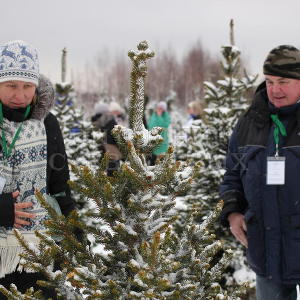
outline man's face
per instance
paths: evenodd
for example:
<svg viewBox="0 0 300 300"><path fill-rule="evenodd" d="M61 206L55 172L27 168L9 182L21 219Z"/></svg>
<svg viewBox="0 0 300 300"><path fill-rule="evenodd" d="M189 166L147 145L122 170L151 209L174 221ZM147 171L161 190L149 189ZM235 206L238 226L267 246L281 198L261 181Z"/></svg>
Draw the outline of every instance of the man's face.
<svg viewBox="0 0 300 300"><path fill-rule="evenodd" d="M265 75L268 96L269 100L274 106L278 108L291 105L296 103L300 98L300 80L269 75Z"/></svg>

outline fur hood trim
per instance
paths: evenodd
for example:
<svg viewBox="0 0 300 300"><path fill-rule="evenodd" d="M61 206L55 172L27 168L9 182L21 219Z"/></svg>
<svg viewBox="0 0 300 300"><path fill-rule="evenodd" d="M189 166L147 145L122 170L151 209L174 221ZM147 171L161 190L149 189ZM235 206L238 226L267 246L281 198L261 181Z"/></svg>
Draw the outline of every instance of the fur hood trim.
<svg viewBox="0 0 300 300"><path fill-rule="evenodd" d="M55 95L54 88L52 84L48 78L43 75L39 74L39 83L37 89L37 99L35 104L33 105L31 118L41 120L45 118L50 111L51 109L54 105L55 99Z"/></svg>

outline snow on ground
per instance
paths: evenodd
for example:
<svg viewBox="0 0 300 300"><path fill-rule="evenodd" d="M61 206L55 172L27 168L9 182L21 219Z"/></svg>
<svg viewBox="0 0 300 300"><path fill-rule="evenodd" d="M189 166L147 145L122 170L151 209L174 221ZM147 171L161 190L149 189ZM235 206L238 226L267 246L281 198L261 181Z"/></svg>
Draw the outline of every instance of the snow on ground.
<svg viewBox="0 0 300 300"><path fill-rule="evenodd" d="M237 283L238 282L240 284L247 281L251 283L254 283L256 277L254 272L248 268L242 268L234 272L233 276Z"/></svg>

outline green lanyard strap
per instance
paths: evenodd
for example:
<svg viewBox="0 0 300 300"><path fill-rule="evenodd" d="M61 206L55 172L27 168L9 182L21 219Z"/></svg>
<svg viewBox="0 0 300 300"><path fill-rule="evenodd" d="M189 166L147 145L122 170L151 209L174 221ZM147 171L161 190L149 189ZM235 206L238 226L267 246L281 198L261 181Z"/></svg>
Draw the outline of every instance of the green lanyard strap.
<svg viewBox="0 0 300 300"><path fill-rule="evenodd" d="M271 114L271 118L275 125L274 132L274 139L276 146L276 156L278 156L279 140L279 131L282 136L287 136L286 130L283 123L280 121L277 114Z"/></svg>
<svg viewBox="0 0 300 300"><path fill-rule="evenodd" d="M1 142L4 153L5 158L8 159L11 154L12 150L15 145L16 142L19 137L20 133L22 129L23 122L21 122L21 123L17 129L17 130L14 136L13 137L11 144L10 144L8 149L7 147L7 140L6 138L4 129L2 128L2 138ZM0 101L0 124L2 127L4 119L3 116L3 111L2 104ZM30 106L29 104L26 108L26 110L24 116L24 120L28 117L30 110Z"/></svg>

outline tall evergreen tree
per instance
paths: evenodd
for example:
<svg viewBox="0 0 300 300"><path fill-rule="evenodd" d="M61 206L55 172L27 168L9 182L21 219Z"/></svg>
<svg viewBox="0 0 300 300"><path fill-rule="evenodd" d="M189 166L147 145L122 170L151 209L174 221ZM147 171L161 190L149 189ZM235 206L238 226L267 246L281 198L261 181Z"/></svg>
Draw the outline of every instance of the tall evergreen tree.
<svg viewBox="0 0 300 300"><path fill-rule="evenodd" d="M245 73L243 78L240 74L240 50L234 45L222 46L222 51L223 59L221 63L224 77L215 84L208 82L204 82L205 90L204 98L207 104L202 120L194 120L193 126L186 131L185 140L182 141L177 151L183 160L189 160L193 163L200 160L204 165L201 173L197 179L193 182L192 187L188 192L188 195L182 199L188 209L196 205L200 207L204 218L210 210L218 201L218 188L225 171L223 167L223 163L227 150L228 140L237 121L241 114L248 106L247 93L253 88L257 76L249 76ZM233 29L231 29L231 42L233 42Z"/></svg>
<svg viewBox="0 0 300 300"><path fill-rule="evenodd" d="M114 177L107 176L105 172L109 157L104 156L100 168L94 173L87 167L74 167L73 171L81 179L71 185L93 201L97 209L88 217L93 218L101 218L106 225L107 230L81 222L75 212L67 219L57 215L41 197L38 198L47 208L52 217L47 223L49 230L48 234L38 234L42 244L37 250L25 243L18 231L15 232L25 250L24 257L24 265L45 274L49 281L40 282L41 285L54 287L60 299L104 299L108 300L137 299L141 300L224 299L234 299L235 295L230 298L217 282L225 265L233 254L226 250L222 258L215 257L222 247L222 243L214 239L208 229L214 222L221 208L221 203L200 226L189 221L181 236L177 235L172 226L177 216L174 207L177 195L183 192L189 186L193 176L197 170L174 161L171 148L163 159L155 166L147 166L146 156L161 140L159 133L161 129L157 128L147 131L143 125L142 114L144 107L144 82L147 71L146 61L155 55L144 41L139 44L137 50L128 52L132 62L129 116L130 129L118 125L113 131L126 159ZM96 253L89 248L85 239L80 243L73 233L75 227L79 227L94 238L97 243L104 249ZM10 291L0 288L10 299L43 299L42 295L28 290L26 297L12 287ZM59 261L61 270L54 272L51 267L54 261ZM60 244L54 242L53 237L59 238Z"/></svg>
<svg viewBox="0 0 300 300"><path fill-rule="evenodd" d="M82 108L76 107L76 95L73 87L71 83L66 82L66 49L63 49L62 60L62 82L55 85L56 91L56 101L55 106L52 111L59 121L63 135L67 154L70 162L77 165L87 165L95 169L101 159L101 153L99 150L99 145L103 134L94 130L91 122L84 119L84 112Z"/></svg>
<svg viewBox="0 0 300 300"><path fill-rule="evenodd" d="M94 170L97 169L103 154L100 150L100 145L104 135L100 132L95 130L91 121L85 119L83 109L76 107L76 94L73 85L65 80L67 71L66 62L66 58L67 52L65 47L62 52L62 57L61 64L62 68L61 73L61 82L55 85L56 98L55 105L52 111L59 121L63 136L69 163L77 165L88 166ZM73 190L72 189L71 194L80 209L83 218L84 217L84 212L95 209L90 201L84 201L83 196ZM71 170L70 174L71 180L78 180L77 176Z"/></svg>
<svg viewBox="0 0 300 300"><path fill-rule="evenodd" d="M204 82L205 92L204 98L207 104L202 120L194 120L193 126L186 133L188 137L181 145L177 151L180 158L186 159L192 164L200 160L203 164L201 172L193 182L186 195L180 198L180 218L177 224L177 230L180 232L185 225L185 219L188 218L195 207L201 212L197 217L196 221L200 222L206 218L212 207L214 207L219 200L219 186L225 172L224 165L224 161L227 151L228 141L233 129L236 124L238 119L248 106L247 94L253 89L257 76L249 76L245 73L243 77L241 76L240 63L240 50L232 44L234 42L233 33L233 21L231 21L231 28L230 35L231 45L223 46L222 51L223 59L222 64L222 68L224 76L214 84L210 82ZM218 238L227 240L227 247L236 249L241 247L231 236L228 231L224 231L217 221L214 225L214 231ZM235 255L232 265L233 269L230 273L225 275L225 277L231 277L233 272L242 268L251 275L252 273L246 265L244 265L243 251L239 250L240 255Z"/></svg>

